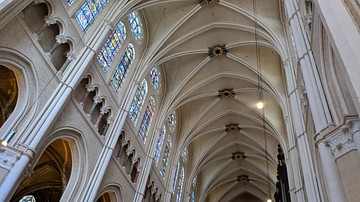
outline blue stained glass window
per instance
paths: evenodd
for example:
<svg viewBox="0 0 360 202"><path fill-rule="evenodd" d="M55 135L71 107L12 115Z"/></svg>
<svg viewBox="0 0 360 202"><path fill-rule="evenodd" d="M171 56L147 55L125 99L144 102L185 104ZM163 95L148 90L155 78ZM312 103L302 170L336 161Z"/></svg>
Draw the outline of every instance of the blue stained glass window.
<svg viewBox="0 0 360 202"><path fill-rule="evenodd" d="M159 135L156 146L154 158L154 162L156 166L158 165L160 154L163 144L164 138L166 131L165 125L163 125L163 127Z"/></svg>
<svg viewBox="0 0 360 202"><path fill-rule="evenodd" d="M153 98L154 97L150 97L149 103L148 104L146 108L144 116L139 130L139 134L144 143L146 142L146 140L149 130L152 120L155 110L155 102Z"/></svg>
<svg viewBox="0 0 360 202"><path fill-rule="evenodd" d="M188 151L186 146L182 151L181 154L183 161L184 162L186 162L187 161Z"/></svg>
<svg viewBox="0 0 360 202"><path fill-rule="evenodd" d="M130 42L120 62L115 70L113 75L111 79L111 83L114 88L115 91L117 92L120 88L124 82L125 79L128 71L128 69L135 56L135 52L134 47Z"/></svg>
<svg viewBox="0 0 360 202"><path fill-rule="evenodd" d="M176 201L179 202L180 202L182 193L183 186L184 174L184 167L182 166L179 178L179 182L177 192L177 196Z"/></svg>
<svg viewBox="0 0 360 202"><path fill-rule="evenodd" d="M105 6L108 2L110 0L86 0L81 7L75 14L75 17L80 26L80 27L84 33L95 20L97 16L98 16L100 12Z"/></svg>
<svg viewBox="0 0 360 202"><path fill-rule="evenodd" d="M175 113L176 112L172 113L168 116L168 121L171 126L174 126L175 124Z"/></svg>
<svg viewBox="0 0 360 202"><path fill-rule="evenodd" d="M70 6L76 1L74 0L67 0L67 4Z"/></svg>
<svg viewBox="0 0 360 202"><path fill-rule="evenodd" d="M172 143L171 137L172 136L168 135L167 140L167 142L165 146L164 151L161 167L160 171L160 175L163 179L165 177L166 169L168 165L170 153L171 153Z"/></svg>
<svg viewBox="0 0 360 202"><path fill-rule="evenodd" d="M192 185L194 187L196 187L197 181L197 176L195 176L193 180Z"/></svg>
<svg viewBox="0 0 360 202"><path fill-rule="evenodd" d="M106 74L109 69L115 57L115 56L120 49L122 45L126 38L126 29L123 23L119 22L116 27L112 34L109 37L107 41L102 48L97 57L98 62L103 66L103 70Z"/></svg>
<svg viewBox="0 0 360 202"><path fill-rule="evenodd" d="M159 85L159 74L156 68L154 67L153 67L150 72L150 76L155 92L158 89Z"/></svg>
<svg viewBox="0 0 360 202"><path fill-rule="evenodd" d="M192 191L191 198L191 202L195 202L195 195L194 191Z"/></svg>
<svg viewBox="0 0 360 202"><path fill-rule="evenodd" d="M178 172L180 168L180 160L179 160L176 168L174 177L173 182L173 191L175 192L176 185L177 181Z"/></svg>
<svg viewBox="0 0 360 202"><path fill-rule="evenodd" d="M36 202L35 197L31 195L25 195L27 196L23 196L19 201L20 202Z"/></svg>
<svg viewBox="0 0 360 202"><path fill-rule="evenodd" d="M141 33L142 35L141 31L142 32L140 20L138 15L137 12L134 12L130 14L129 18L129 22L131 29L132 32L134 37L138 40L141 39Z"/></svg>
<svg viewBox="0 0 360 202"><path fill-rule="evenodd" d="M134 126L136 126L138 119L140 113L146 97L148 90L146 79L144 79L141 84L140 88L138 88L134 96L134 98L131 104L129 114L130 119L132 122Z"/></svg>

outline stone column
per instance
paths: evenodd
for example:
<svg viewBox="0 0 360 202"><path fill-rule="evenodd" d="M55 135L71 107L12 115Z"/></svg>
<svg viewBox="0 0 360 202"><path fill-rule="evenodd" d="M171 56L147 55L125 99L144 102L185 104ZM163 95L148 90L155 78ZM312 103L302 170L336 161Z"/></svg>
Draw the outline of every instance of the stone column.
<svg viewBox="0 0 360 202"><path fill-rule="evenodd" d="M104 135L105 136L110 126L113 121L114 120L110 117L108 118L107 118L105 127L104 128L104 129L102 134L99 135Z"/></svg>
<svg viewBox="0 0 360 202"><path fill-rule="evenodd" d="M95 86L92 84L87 84L86 87L86 92L80 102L80 104L83 108L85 102L86 102L90 93L91 92L95 90Z"/></svg>
<svg viewBox="0 0 360 202"><path fill-rule="evenodd" d="M98 129L99 127L99 125L105 114L108 113L108 109L105 107L101 107L99 116L98 116L95 124L95 128Z"/></svg>
<svg viewBox="0 0 360 202"><path fill-rule="evenodd" d="M73 90L88 68L96 53L93 49L97 49L102 45L102 41L106 39L108 35L109 29L104 26L93 36L98 40L88 40L90 41L79 54L79 59L69 67L69 71L64 74L62 80L51 96L41 110L33 119L29 124L19 129L17 134L23 134L22 138L18 142L25 148L23 152L26 152L30 150L35 151L41 141L53 124L57 117L64 108L71 96ZM16 188L21 181L23 172L29 164L33 156L33 154L28 155L22 154L14 164L0 186L0 192L4 201L8 201L16 190ZM1 152L0 156L2 156Z"/></svg>
<svg viewBox="0 0 360 202"><path fill-rule="evenodd" d="M360 79L359 81L360 70L359 66L360 62L360 57L357 56L360 51L360 36L358 33L358 27L351 15L348 9L345 5L344 1L335 1L321 0L313 1L319 14L320 18L325 30L328 34L334 53L337 57L339 64L344 68L339 68L342 73L349 79L343 79L350 91L350 95L357 109L357 112L360 113Z"/></svg>
<svg viewBox="0 0 360 202"><path fill-rule="evenodd" d="M53 16L49 15L51 16L46 16L44 17L44 21L45 21L43 25L38 28L35 32L38 36L46 27L56 23L56 22Z"/></svg>
<svg viewBox="0 0 360 202"><path fill-rule="evenodd" d="M60 72L61 72L63 73L72 61L74 61L76 58L73 53L69 52L68 54L67 52L67 56L66 60L62 66L61 65Z"/></svg>
<svg viewBox="0 0 360 202"><path fill-rule="evenodd" d="M92 114L96 107L101 101L101 98L99 96L95 96L93 99L93 103L87 115L87 116L91 118L92 116Z"/></svg>
<svg viewBox="0 0 360 202"><path fill-rule="evenodd" d="M158 136L156 135L152 135L149 137L151 137L149 146L149 150L147 152L145 160L142 167L142 172L140 173L140 177L139 182L137 187L135 196L133 201L135 202L142 201L144 196L143 195L144 192L146 187L147 181L147 179L149 175L152 163L153 163L153 155L155 151L157 139ZM154 131L155 134L159 134L161 130L162 129L157 128Z"/></svg>
<svg viewBox="0 0 360 202"><path fill-rule="evenodd" d="M288 97L290 105L290 113L286 120L287 133L289 138L289 154L291 158L293 173L293 187L290 187L291 195L292 198L295 198L299 201L304 201L306 197L310 201L321 201L322 195L319 184L316 180L317 179L314 165L312 156L310 152L310 146L308 140L307 134L305 130L304 120L301 109L301 104L299 100L299 90L296 84L295 72L290 60L289 58L288 60L284 61L284 68L287 82L288 90ZM303 175L300 174L300 166L303 171ZM301 165L298 161L299 157L301 160ZM291 182L292 177L289 176L290 182Z"/></svg>
<svg viewBox="0 0 360 202"><path fill-rule="evenodd" d="M357 150L359 153L360 156L360 120L356 120L356 121L350 123L351 131L351 136L356 146Z"/></svg>
<svg viewBox="0 0 360 202"><path fill-rule="evenodd" d="M126 95L121 105L120 111L115 119L113 124L109 128L109 132L106 140L95 166L96 168L91 175L82 195L78 199L78 201L96 201L96 195L103 177L104 176L112 155L114 151L115 146L120 135L128 115L128 110L130 107L132 99L136 91L138 82L132 82L129 87Z"/></svg>
<svg viewBox="0 0 360 202"><path fill-rule="evenodd" d="M330 202L343 202L347 201L346 198L345 193L341 179L335 160L334 156L331 151L331 149L328 143L326 142L321 142L318 147L322 166L325 179L326 183L327 191Z"/></svg>
<svg viewBox="0 0 360 202"><path fill-rule="evenodd" d="M54 51L55 51L58 46L64 43L66 43L66 40L64 36L62 35L58 35L55 37L56 41L55 42L48 52L51 56L52 55Z"/></svg>
<svg viewBox="0 0 360 202"><path fill-rule="evenodd" d="M296 61L301 67L301 71L303 75L304 81L309 102L309 106L313 116L316 132L319 132L328 127L332 120L324 92L314 59L313 53L312 53L309 40L307 36L301 14L299 14L299 10L297 2L294 0L288 0L283 2L288 15L287 15L290 28L294 42L296 54L298 60Z"/></svg>

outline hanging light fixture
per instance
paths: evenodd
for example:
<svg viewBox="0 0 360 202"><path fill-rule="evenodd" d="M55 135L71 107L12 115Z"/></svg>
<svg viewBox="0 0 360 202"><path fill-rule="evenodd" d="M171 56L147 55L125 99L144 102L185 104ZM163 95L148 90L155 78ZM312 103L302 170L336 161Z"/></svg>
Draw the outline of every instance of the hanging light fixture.
<svg viewBox="0 0 360 202"><path fill-rule="evenodd" d="M257 94L257 103L256 105L258 109L263 109L264 105L263 98L263 94L261 89L258 89Z"/></svg>

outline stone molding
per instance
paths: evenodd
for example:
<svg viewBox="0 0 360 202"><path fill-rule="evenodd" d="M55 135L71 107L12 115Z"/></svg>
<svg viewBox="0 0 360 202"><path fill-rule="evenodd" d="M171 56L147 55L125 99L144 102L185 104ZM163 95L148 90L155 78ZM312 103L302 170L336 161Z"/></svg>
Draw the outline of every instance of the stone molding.
<svg viewBox="0 0 360 202"><path fill-rule="evenodd" d="M354 134L359 131L360 127L360 121L347 121L343 126L337 129L334 133L327 137L324 141L325 145L330 149L336 160L337 159L354 150L358 150L355 143L353 137Z"/></svg>
<svg viewBox="0 0 360 202"><path fill-rule="evenodd" d="M21 153L12 149L8 147L1 147L0 150L0 167L5 169L9 170L15 165L16 161L20 159Z"/></svg>

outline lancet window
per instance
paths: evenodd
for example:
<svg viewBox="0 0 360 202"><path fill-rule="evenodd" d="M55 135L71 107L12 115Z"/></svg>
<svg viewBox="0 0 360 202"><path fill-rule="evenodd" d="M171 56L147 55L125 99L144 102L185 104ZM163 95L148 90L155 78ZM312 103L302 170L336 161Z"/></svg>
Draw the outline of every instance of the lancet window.
<svg viewBox="0 0 360 202"><path fill-rule="evenodd" d="M134 47L130 42L120 62L115 70L113 75L111 79L111 84L116 92L119 90L124 82L125 79L130 65L132 61L133 61L135 57L135 52Z"/></svg>
<svg viewBox="0 0 360 202"><path fill-rule="evenodd" d="M100 12L105 6L108 2L108 0L86 0L81 7L75 14L75 17L82 31L87 31L90 26L91 25L92 25L96 18L99 14Z"/></svg>
<svg viewBox="0 0 360 202"><path fill-rule="evenodd" d="M148 135L149 130L152 120L153 116L155 112L155 102L153 97L150 97L149 102L146 108L144 116L139 130L139 135L144 143L146 142L146 139Z"/></svg>
<svg viewBox="0 0 360 202"><path fill-rule="evenodd" d="M159 161L161 150L163 145L164 137L166 133L166 129L164 124L163 127L160 133L159 134L159 135L156 146L155 150L154 161L155 165L157 166Z"/></svg>
<svg viewBox="0 0 360 202"><path fill-rule="evenodd" d="M116 27L115 29L109 37L107 41L102 48L97 57L98 62L102 65L103 69L104 72L107 73L116 55L117 54L126 38L126 29L123 23L119 22Z"/></svg>

